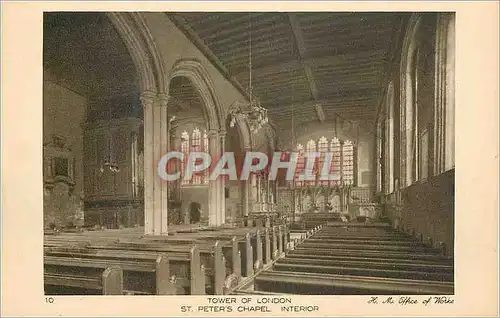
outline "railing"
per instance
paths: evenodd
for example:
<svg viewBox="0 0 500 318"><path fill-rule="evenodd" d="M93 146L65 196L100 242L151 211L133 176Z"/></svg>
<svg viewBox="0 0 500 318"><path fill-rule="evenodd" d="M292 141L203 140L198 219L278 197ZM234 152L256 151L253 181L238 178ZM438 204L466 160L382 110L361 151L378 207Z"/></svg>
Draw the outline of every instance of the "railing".
<svg viewBox="0 0 500 318"><path fill-rule="evenodd" d="M348 203L369 203L373 202L373 196L372 189L369 187L351 187L349 191L348 199Z"/></svg>

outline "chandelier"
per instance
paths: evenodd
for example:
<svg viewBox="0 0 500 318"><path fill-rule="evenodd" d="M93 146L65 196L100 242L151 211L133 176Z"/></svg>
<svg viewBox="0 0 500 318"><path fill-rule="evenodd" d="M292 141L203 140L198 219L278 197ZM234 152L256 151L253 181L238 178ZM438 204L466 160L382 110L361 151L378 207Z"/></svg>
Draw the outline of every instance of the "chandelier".
<svg viewBox="0 0 500 318"><path fill-rule="evenodd" d="M107 155L103 160L100 167L99 171L102 173L107 170L111 171L113 173L118 173L120 170L118 165L114 160L112 143L111 122L111 107L109 104L108 115L108 151Z"/></svg>
<svg viewBox="0 0 500 318"><path fill-rule="evenodd" d="M256 133L269 121L267 111L268 110L260 105L260 101L254 96L252 84L252 28L251 13L249 13L249 66L248 64L249 72L249 85L248 89L249 101L249 105L248 109L235 108L230 111L231 120L230 121L230 127L234 127L236 123L236 119L238 116L247 119L252 133Z"/></svg>

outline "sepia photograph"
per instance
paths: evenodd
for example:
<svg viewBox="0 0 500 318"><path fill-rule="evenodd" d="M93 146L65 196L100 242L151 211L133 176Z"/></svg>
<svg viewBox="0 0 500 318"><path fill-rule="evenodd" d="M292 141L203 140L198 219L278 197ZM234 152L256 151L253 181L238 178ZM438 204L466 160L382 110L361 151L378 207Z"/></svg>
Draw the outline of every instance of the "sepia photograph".
<svg viewBox="0 0 500 318"><path fill-rule="evenodd" d="M43 80L44 284L47 295L73 294L182 295L247 295L308 294L317 295L454 295L454 202L455 14L446 12L152 12L45 12L43 23ZM187 48L211 62L204 66Z"/></svg>
<svg viewBox="0 0 500 318"><path fill-rule="evenodd" d="M108 1L54 2L2 1L2 249L2 316L62 316L237 317L498 316L498 117L498 76L499 4L493 1L401 2L340 2L328 1L294 2Z"/></svg>

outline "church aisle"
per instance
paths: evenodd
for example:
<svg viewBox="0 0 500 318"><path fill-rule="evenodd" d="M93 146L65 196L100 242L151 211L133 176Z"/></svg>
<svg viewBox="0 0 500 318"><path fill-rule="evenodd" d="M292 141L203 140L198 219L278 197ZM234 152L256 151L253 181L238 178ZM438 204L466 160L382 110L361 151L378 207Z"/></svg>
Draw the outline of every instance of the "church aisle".
<svg viewBox="0 0 500 318"><path fill-rule="evenodd" d="M352 225L327 226L300 243L275 263L273 267L261 273L255 278L254 291L247 291L252 294L262 292L296 294L338 294L342 295L373 294L399 295L404 294L453 294L453 259L443 255L441 250L429 246L423 242L409 235L396 231L385 225L376 226L370 225L365 226L357 224L353 226ZM240 289L237 293L245 293Z"/></svg>

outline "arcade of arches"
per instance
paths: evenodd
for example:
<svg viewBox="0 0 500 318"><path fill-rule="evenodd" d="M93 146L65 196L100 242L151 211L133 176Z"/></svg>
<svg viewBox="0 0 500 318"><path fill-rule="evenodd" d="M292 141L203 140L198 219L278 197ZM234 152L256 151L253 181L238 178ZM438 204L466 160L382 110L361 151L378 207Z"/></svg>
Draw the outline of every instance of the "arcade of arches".
<svg viewBox="0 0 500 318"><path fill-rule="evenodd" d="M242 226L252 220L259 222L268 218L284 218L297 224L313 217L385 220L412 228L426 236L453 246L454 174L454 16L450 14L398 14L363 17L327 15L288 17L285 13L263 14L254 16L254 91L269 113L269 122L257 132L251 132L247 118L238 117L235 125L230 125L230 108L248 106L247 31L235 25L238 15L223 15L212 21L202 14L130 13L68 13L44 14L44 210L46 227L81 226L107 228L144 228L144 234L166 235L177 226ZM248 181L208 180L207 176L199 175L189 182L164 182L157 176L156 165L161 156L172 150L185 152L206 151L215 157L229 150L239 155L251 150L270 154L276 151L299 151L298 168L302 169L305 163L300 154L311 151L333 152L332 171L339 171L338 177L326 181L268 180L265 174L255 175ZM330 24L354 34L326 35L325 28ZM378 28L379 33L355 33L357 23L363 28Z"/></svg>

